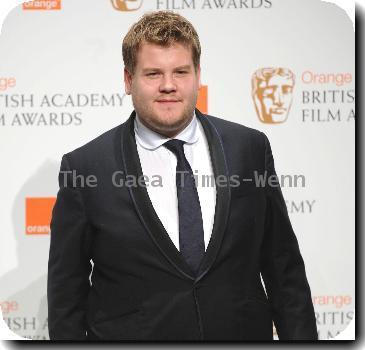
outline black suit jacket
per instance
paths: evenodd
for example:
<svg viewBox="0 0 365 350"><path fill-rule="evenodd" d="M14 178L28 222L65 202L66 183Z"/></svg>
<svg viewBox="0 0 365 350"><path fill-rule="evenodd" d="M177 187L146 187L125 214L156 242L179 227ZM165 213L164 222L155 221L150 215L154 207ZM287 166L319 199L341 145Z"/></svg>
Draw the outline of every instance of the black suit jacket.
<svg viewBox="0 0 365 350"><path fill-rule="evenodd" d="M213 231L198 274L194 275L169 237L153 208L145 186L133 186L130 175L142 176L133 127L135 113L124 123L63 157L59 179L60 187L52 216L48 277L49 334L51 339L96 340L169 340L173 341L216 340L272 340L272 320L281 340L317 340L316 325L310 291L296 237L292 229L280 188L267 186L256 186L254 181L241 181L237 188L236 182L223 186L224 182L233 175L243 179L254 179L257 174L275 175L274 163L268 139L263 133L237 124L203 114L195 110L207 137L215 177L221 176L217 192ZM83 185L79 175L86 177L92 175L97 178L97 186ZM91 269L90 258L94 263L90 285L89 278ZM260 272L264 280L267 296L261 283ZM74 175L79 176L77 183L71 183Z"/></svg>

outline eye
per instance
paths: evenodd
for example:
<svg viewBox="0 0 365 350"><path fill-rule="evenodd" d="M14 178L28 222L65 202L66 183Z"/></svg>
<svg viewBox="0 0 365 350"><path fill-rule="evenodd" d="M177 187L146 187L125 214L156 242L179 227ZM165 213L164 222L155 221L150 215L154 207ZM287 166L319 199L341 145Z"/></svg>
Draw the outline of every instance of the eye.
<svg viewBox="0 0 365 350"><path fill-rule="evenodd" d="M269 97L273 95L274 91L274 89L272 88L264 88L262 92L262 95L265 97Z"/></svg>
<svg viewBox="0 0 365 350"><path fill-rule="evenodd" d="M282 89L283 93L286 94L292 93L293 89L292 86L286 85L284 85Z"/></svg>
<svg viewBox="0 0 365 350"><path fill-rule="evenodd" d="M177 72L178 75L183 75L189 73L185 70L180 70L178 71Z"/></svg>
<svg viewBox="0 0 365 350"><path fill-rule="evenodd" d="M151 78L156 77L157 77L158 73L159 72L152 72L145 74L149 77L153 77Z"/></svg>

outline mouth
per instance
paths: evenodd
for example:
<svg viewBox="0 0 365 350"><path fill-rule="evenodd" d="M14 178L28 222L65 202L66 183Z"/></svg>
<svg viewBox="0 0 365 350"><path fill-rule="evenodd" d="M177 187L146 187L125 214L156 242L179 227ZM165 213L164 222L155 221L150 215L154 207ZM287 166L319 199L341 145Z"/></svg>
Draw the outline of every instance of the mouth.
<svg viewBox="0 0 365 350"><path fill-rule="evenodd" d="M175 104L182 101L181 100L181 99L171 97L167 98L169 97L163 97L156 100L156 102L160 104L164 104L168 105L171 104Z"/></svg>
<svg viewBox="0 0 365 350"><path fill-rule="evenodd" d="M286 108L275 108L274 110L273 108L271 112L274 114L282 114L286 113Z"/></svg>
<svg viewBox="0 0 365 350"><path fill-rule="evenodd" d="M164 99L162 100L157 100L156 102L162 105L173 105L181 101L177 100L170 100Z"/></svg>

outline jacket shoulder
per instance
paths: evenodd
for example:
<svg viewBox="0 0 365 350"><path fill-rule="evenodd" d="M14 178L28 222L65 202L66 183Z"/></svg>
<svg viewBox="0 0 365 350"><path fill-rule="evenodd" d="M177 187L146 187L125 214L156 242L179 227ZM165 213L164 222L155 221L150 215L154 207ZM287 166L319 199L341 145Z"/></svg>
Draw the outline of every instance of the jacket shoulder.
<svg viewBox="0 0 365 350"><path fill-rule="evenodd" d="M216 129L219 134L224 138L229 137L234 137L236 136L242 138L243 136L246 140L248 138L252 140L253 139L260 141L264 140L267 137L264 133L256 129L248 127L238 123L230 121L224 119L209 115L204 115L207 119L207 120L211 122Z"/></svg>

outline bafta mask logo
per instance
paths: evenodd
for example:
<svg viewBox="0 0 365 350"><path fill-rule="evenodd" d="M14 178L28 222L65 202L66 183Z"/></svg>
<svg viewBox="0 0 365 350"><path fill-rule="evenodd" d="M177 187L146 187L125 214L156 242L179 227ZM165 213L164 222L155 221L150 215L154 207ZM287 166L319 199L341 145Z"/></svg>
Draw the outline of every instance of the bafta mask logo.
<svg viewBox="0 0 365 350"><path fill-rule="evenodd" d="M252 95L257 114L260 120L264 123L273 124L282 123L286 121L292 103L293 91L295 83L295 77L292 71L286 68L262 68L255 72L252 77Z"/></svg>
<svg viewBox="0 0 365 350"><path fill-rule="evenodd" d="M126 11L124 12L131 11L135 11L139 9L142 5L143 0L111 0L111 2L115 10L122 11Z"/></svg>

